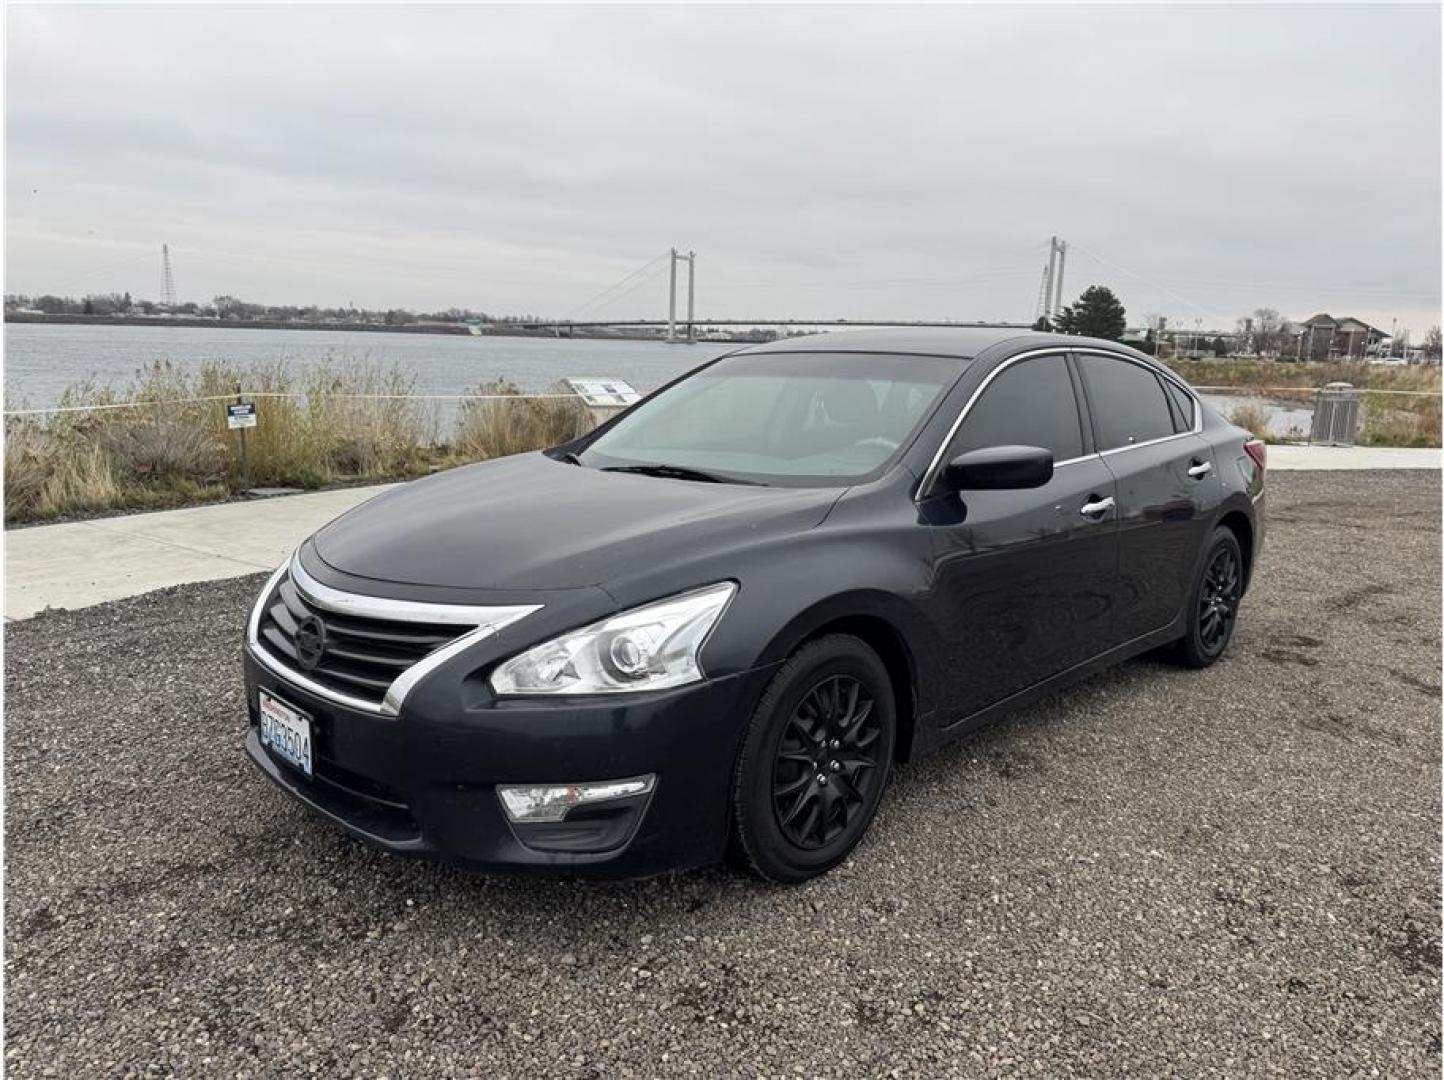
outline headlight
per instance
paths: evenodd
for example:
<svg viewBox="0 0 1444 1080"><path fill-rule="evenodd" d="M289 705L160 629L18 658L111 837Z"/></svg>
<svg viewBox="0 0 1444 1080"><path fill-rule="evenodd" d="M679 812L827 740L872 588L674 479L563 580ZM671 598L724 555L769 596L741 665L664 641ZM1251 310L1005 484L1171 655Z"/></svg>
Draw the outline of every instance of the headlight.
<svg viewBox="0 0 1444 1080"><path fill-rule="evenodd" d="M490 677L491 689L499 695L594 694L659 690L698 681L704 677L697 658L702 645L737 589L734 583L724 582L631 610L545 642L503 663Z"/></svg>

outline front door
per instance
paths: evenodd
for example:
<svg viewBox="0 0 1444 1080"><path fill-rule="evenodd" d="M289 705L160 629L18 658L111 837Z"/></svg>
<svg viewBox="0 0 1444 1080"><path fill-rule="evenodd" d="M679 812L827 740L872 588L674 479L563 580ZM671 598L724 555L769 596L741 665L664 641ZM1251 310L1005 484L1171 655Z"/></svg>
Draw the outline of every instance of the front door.
<svg viewBox="0 0 1444 1080"><path fill-rule="evenodd" d="M1082 424L1072 375L1062 353L1008 361L985 387L945 453L945 460L972 449L1008 444L1041 446L1054 453L1054 475L1046 487L1024 490L945 492L931 497L921 508L934 533L936 577L930 606L947 656L946 695L941 722L944 727L1103 652L1111 645L1111 605L1117 589L1118 556L1114 477L1094 453Z"/></svg>

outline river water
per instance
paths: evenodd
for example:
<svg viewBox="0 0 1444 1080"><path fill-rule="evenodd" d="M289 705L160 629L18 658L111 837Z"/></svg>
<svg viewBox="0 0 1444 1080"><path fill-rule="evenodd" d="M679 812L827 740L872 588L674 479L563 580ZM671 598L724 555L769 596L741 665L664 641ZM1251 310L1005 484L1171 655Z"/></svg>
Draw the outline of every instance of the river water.
<svg viewBox="0 0 1444 1080"><path fill-rule="evenodd" d="M483 383L505 377L527 391L541 392L567 375L623 378L643 393L737 346L725 343L665 344L660 342L593 339L561 339L332 331L5 323L4 391L7 408L44 408L55 404L66 387L87 379L122 390L138 369L163 360L185 371L219 360L245 366L259 362L283 361L297 370L353 364L395 364L414 377L417 394L463 394ZM1252 402L1271 412L1271 426L1279 436L1309 429L1310 409L1256 398L1204 395L1206 401L1227 415L1237 404Z"/></svg>
<svg viewBox="0 0 1444 1080"><path fill-rule="evenodd" d="M122 389L136 371L156 361L166 361L185 371L222 360L244 366L259 362L283 361L298 371L321 366L336 367L351 364L395 364L414 377L418 394L462 394L482 383L504 377L531 391L541 391L565 376L606 376L627 380L643 392L735 346L724 344L668 345L661 342L291 330L41 324L5 324L4 390L10 408L53 406L66 386L88 379Z"/></svg>

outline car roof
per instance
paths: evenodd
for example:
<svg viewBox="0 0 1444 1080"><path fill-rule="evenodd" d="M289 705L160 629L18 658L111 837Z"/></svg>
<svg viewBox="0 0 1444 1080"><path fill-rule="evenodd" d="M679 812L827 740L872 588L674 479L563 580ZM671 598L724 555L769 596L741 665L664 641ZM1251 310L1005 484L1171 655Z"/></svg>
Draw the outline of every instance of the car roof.
<svg viewBox="0 0 1444 1080"><path fill-rule="evenodd" d="M1016 327L960 327L914 327L844 330L804 335L745 347L730 355L806 352L856 352L906 354L970 360L985 350L1004 343L1015 346L1009 353L1020 349L1057 345L1068 347L1100 347L1130 355L1143 355L1130 348L1111 341L1027 330Z"/></svg>

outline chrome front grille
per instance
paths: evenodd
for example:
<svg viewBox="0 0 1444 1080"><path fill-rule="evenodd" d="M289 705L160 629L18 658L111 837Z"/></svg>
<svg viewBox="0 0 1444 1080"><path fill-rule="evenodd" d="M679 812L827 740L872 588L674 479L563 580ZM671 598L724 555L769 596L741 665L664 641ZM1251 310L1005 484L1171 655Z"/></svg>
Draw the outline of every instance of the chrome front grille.
<svg viewBox="0 0 1444 1080"><path fill-rule="evenodd" d="M311 693L352 708L395 717L411 688L435 667L496 631L540 609L540 605L475 606L394 599L344 592L313 579L294 555L267 583L252 612L247 631L247 645L256 661L279 677Z"/></svg>
<svg viewBox="0 0 1444 1080"><path fill-rule="evenodd" d="M471 628L452 625L388 620L335 613L308 601L289 574L284 576L266 604L259 626L259 641L281 661L321 685L345 695L363 698L379 707L392 683L406 670Z"/></svg>

